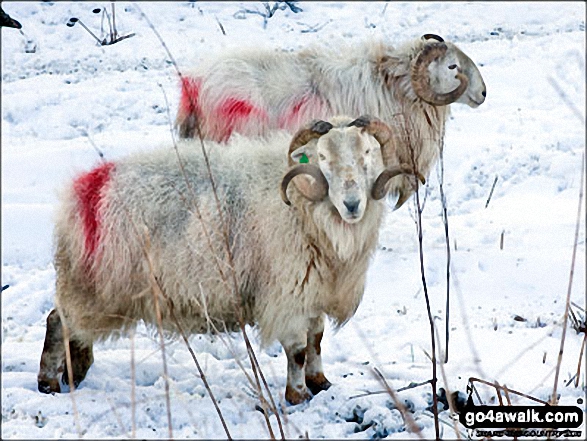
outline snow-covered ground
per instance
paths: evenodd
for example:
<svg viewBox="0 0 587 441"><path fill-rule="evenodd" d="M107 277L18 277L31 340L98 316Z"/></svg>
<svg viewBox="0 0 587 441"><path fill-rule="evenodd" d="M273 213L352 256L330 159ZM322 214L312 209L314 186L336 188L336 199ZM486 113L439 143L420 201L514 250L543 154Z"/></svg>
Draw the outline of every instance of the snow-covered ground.
<svg viewBox="0 0 587 441"><path fill-rule="evenodd" d="M280 10L263 25L263 17L242 10L263 10L262 3L144 2L139 5L156 27L183 70L227 47L269 46L293 49L338 39L359 40L381 36L395 43L432 32L458 44L478 64L487 84L487 101L477 109L454 105L446 136L445 169L452 261L449 360L438 385L465 392L469 376L496 382L547 401L552 393L571 263L586 128L550 84L553 78L585 117L585 3L581 2L303 3L297 4L303 11ZM116 23L120 34L137 34L112 46L100 47L80 26L66 27L69 17L77 17L100 37L100 15L91 11L111 4L94 2L3 2L4 10L23 24L24 35L13 29L2 29L2 285L10 285L2 294L2 438L77 438L76 422L84 438L131 436L131 339L95 345L95 363L74 395L78 416L74 417L71 394L45 395L38 392L36 378L48 314L53 306L55 273L51 261L52 216L58 188L78 173L100 162L86 132L109 160L170 141L166 94L172 119L179 99L176 73L155 35L132 3L117 3ZM288 438L412 438L387 394L354 397L366 392L382 390L371 369L377 366L395 389L431 378L429 329L421 278L412 201L387 217L363 302L354 318L336 334L328 327L322 346L326 373L335 386L303 405L285 409L284 426ZM254 395L227 344L249 369L243 339L236 334L230 337L192 336L190 342L199 357L233 438L269 437ZM167 340L174 438L223 438L225 434L184 343ZM136 367L136 437L168 437L161 355L154 331L140 327L134 340ZM446 273L446 255L437 174L432 172L423 216L425 273L434 314L444 347ZM576 405L586 390L584 359L578 388L566 383L576 373L583 336L568 328L558 387L561 404ZM258 357L275 398L283 397L287 360L278 345L262 350L255 339ZM434 437L430 387L424 386L400 392L426 438ZM583 214L571 300L585 306L585 225ZM456 437L448 412L441 412L441 434L448 440ZM478 388L487 403L496 396L489 388ZM495 178L499 177L488 207L486 203Z"/></svg>

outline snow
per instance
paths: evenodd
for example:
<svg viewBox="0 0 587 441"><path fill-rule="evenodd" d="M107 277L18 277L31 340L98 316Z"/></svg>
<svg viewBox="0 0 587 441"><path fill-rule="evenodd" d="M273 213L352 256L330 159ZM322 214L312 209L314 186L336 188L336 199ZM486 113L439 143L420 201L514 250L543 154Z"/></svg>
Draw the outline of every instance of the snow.
<svg viewBox="0 0 587 441"><path fill-rule="evenodd" d="M572 256L586 127L563 101L548 79L554 79L585 118L585 4L581 2L371 2L299 2L302 12L279 10L263 26L263 17L242 10L263 10L262 3L198 2L140 2L140 7L161 35L181 69L186 69L228 47L266 46L291 50L319 41L324 45L341 38L350 42L381 36L396 43L431 32L457 43L479 66L488 87L487 101L477 109L453 104L445 142L445 190L448 203L451 255L451 303L449 360L438 386L465 393L469 376L496 382L546 401L552 393ZM4 10L23 24L23 32L2 29L2 286L10 285L2 294L2 438L77 438L77 423L84 438L131 437L131 355L136 363L136 438L168 438L164 382L157 333L141 326L134 337L94 345L95 363L75 394L44 395L37 391L36 378L48 313L53 307L55 274L52 264L52 220L58 190L77 173L100 163L93 143L109 160L170 141L168 107L172 119L179 99L177 75L162 46L133 3L116 3L118 34L137 34L114 45L101 47L78 25L68 28L65 23L75 15L99 36L100 16L92 14L92 8L111 6L101 2L3 2ZM395 389L430 379L430 332L422 286L413 201L398 211L389 214L380 237L380 248L369 271L365 297L355 317L337 333L328 327L323 342L323 366L334 386L301 406L282 406L286 437L415 439L387 394L354 396L383 389L371 370L376 366ZM234 438L269 437L257 400L236 359L251 373L241 335L220 336L194 335L190 339ZM225 433L184 343L166 336L173 428L175 438L225 438ZM446 249L437 173L431 173L423 216L425 274L432 307L444 351L446 277ZM583 336L568 327L558 386L561 405L576 405L586 392L584 358L578 388L566 383L576 373ZM252 340L273 396L280 401L285 387L286 360L278 344L263 350ZM424 386L399 392L426 438L434 437L430 387ZM585 306L585 220L582 214L571 300ZM442 438L457 437L447 411L440 413ZM478 387L486 403L496 399L493 389ZM498 178L491 200L486 204L494 179ZM513 396L514 403L525 404L527 400Z"/></svg>

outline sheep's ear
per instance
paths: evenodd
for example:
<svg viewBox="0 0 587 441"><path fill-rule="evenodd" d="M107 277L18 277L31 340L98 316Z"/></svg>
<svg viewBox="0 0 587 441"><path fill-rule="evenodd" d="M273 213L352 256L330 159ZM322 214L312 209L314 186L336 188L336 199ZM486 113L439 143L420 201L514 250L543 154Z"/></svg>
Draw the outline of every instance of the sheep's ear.
<svg viewBox="0 0 587 441"><path fill-rule="evenodd" d="M305 145L293 151L290 156L294 163L298 164L299 163L308 163L313 162L312 160L314 156L312 151Z"/></svg>

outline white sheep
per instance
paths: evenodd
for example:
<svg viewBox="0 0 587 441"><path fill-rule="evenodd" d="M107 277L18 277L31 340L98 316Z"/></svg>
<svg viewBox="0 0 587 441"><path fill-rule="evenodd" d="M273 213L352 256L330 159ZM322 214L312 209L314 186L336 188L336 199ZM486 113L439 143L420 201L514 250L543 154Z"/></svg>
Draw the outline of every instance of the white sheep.
<svg viewBox="0 0 587 441"><path fill-rule="evenodd" d="M242 50L217 56L182 78L182 92L176 122L181 137L197 137L197 124L204 138L224 142L234 133L249 135L264 135L275 129L294 129L313 118L326 119L339 114L369 114L382 120L393 129L393 136L400 162L412 164L412 149L418 171L427 177L438 158L450 104L454 102L476 107L485 102L486 88L482 76L473 61L455 45L435 35L427 34L396 48L383 42L366 42L345 47L338 45L329 48L317 46L295 52L281 52L266 50ZM405 177L393 181L389 189L391 198L397 198L397 209L413 194L413 184Z"/></svg>
<svg viewBox="0 0 587 441"><path fill-rule="evenodd" d="M120 335L142 319L147 323L156 325L151 278L155 276L166 296L173 301L174 311L186 332L205 333L213 322L216 329L238 330L239 321L258 325L262 342L281 341L288 359L286 398L289 403L300 403L330 385L323 372L320 351L325 313L339 326L352 317L363 295L366 270L375 247L384 211L385 184L396 175L412 172L408 166L387 166L381 148L391 136L389 127L375 119L338 117L329 122L319 121L296 133L293 140L286 130L276 133L264 140L236 136L227 148L218 148L213 142L206 144L221 208L221 220L200 147L194 140L183 141L178 148L184 169L180 168L173 148L140 154L105 164L76 178L65 192L56 223L56 306L47 318L47 330L37 383L41 392L60 392L59 375L66 384L62 322L69 328L74 384L79 385L93 361L92 341ZM162 319L165 329L176 330L168 305L162 300ZM232 263L228 262L223 231L227 231ZM238 292L232 290L230 264L233 268ZM144 231L148 231L149 246L145 245Z"/></svg>

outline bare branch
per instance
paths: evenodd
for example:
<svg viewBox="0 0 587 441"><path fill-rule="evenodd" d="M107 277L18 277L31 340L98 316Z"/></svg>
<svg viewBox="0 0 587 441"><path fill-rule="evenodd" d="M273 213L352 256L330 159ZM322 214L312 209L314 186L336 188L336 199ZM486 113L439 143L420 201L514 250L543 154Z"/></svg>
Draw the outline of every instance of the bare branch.
<svg viewBox="0 0 587 441"><path fill-rule="evenodd" d="M552 86L563 101L572 112L579 120L581 124L585 125L585 116L581 114L580 110L576 106L570 99L559 84L553 77L549 76L547 79Z"/></svg>
<svg viewBox="0 0 587 441"><path fill-rule="evenodd" d="M444 191L444 146L445 126L443 125L440 137L440 171L439 186L442 208L442 218L444 226L446 250L446 297L445 320L445 352L444 363L448 362L450 327L450 279L451 257L449 231L448 223L447 204L446 197Z"/></svg>
<svg viewBox="0 0 587 441"><path fill-rule="evenodd" d="M556 405L558 401L557 394L557 390L558 382L564 349L565 340L571 300L570 299L571 295L574 272L579 233L581 222L581 211L584 189L585 159L583 154L581 162L581 176L578 209L576 224L574 241L567 293L565 306L565 310L563 318L561 340L554 380L553 393L552 392L551 404Z"/></svg>
<svg viewBox="0 0 587 441"><path fill-rule="evenodd" d="M432 359L432 377L431 381L433 398L433 406L434 422L436 439L439 440L440 436L438 413L437 380L436 345L434 326L434 320L432 315L425 274L423 244L422 209L418 189L418 181L415 180L416 191L415 191L417 223L419 254L421 276L430 329ZM415 173L418 170L414 148L410 138L410 128L405 128L405 134L406 140L411 152L412 167ZM407 117L405 122L408 123Z"/></svg>
<svg viewBox="0 0 587 441"><path fill-rule="evenodd" d="M405 424L409 428L410 432L415 433L420 439L424 439L420 429L415 422L410 412L408 412L404 405L399 398L391 386L387 382L381 372L374 366L373 370L377 378L385 388L387 393L389 394L393 401L395 406L401 414Z"/></svg>
<svg viewBox="0 0 587 441"><path fill-rule="evenodd" d="M431 380L426 380L426 381L418 383L411 383L407 386L403 387L397 389L396 392L400 392L418 387L432 383L431 382ZM379 391L367 392L367 393L356 395L349 397L349 399L353 399L372 395L383 394L390 393L386 390L381 390Z"/></svg>
<svg viewBox="0 0 587 441"><path fill-rule="evenodd" d="M536 402L546 405L550 404L549 403L524 393L500 385L496 382L491 382L470 376L469 380L469 384L473 387L473 382L478 382L494 388L499 395L499 391L506 391L513 394L518 395ZM481 402L482 402L479 396L478 397Z"/></svg>
<svg viewBox="0 0 587 441"><path fill-rule="evenodd" d="M272 409L276 416L282 439L285 439L282 422L270 390L259 365L247 335L238 297L238 284L236 278L236 274L230 245L228 225L224 218L223 213L209 159L204 143L200 125L200 121L196 120L196 127L200 143L201 149L215 201L220 224L223 230L224 248L233 285L233 293L235 300L234 304L239 322L239 325L244 338L256 382L257 388L262 405L265 406L266 402L263 395L261 384L261 380L268 394ZM180 79L184 78L175 60L164 41L154 26L138 5L134 6L145 20L160 42L170 59ZM272 439L274 438L273 430L269 421L268 412L264 411L264 416L269 433ZM198 216L200 221L204 228L202 217ZM184 172L184 177L187 177Z"/></svg>
<svg viewBox="0 0 587 441"><path fill-rule="evenodd" d="M150 257L150 236L146 225L144 228L144 236L145 240L144 245L144 250L149 268L149 276L153 293L153 297L160 342L160 347L162 355L163 370L165 387L165 394L167 411L168 429L169 438L172 439L173 435L171 413L171 408L169 388L169 378L167 366L166 350L163 333L161 309L159 303L159 295L163 297L163 293L156 278L154 266Z"/></svg>
<svg viewBox="0 0 587 441"><path fill-rule="evenodd" d="M487 208L488 205L493 194L494 190L495 187L498 180L498 177L497 174L494 180L493 184L491 188L490 193L486 202L485 208Z"/></svg>
<svg viewBox="0 0 587 441"><path fill-rule="evenodd" d="M60 318L62 329L63 339L65 351L65 356L66 368L68 376L68 385L70 389L70 395L77 434L80 439L82 438L82 432L79 420L79 414L76 403L75 396L75 388L71 355L70 340L70 334L69 329L65 323L64 316L58 311Z"/></svg>

